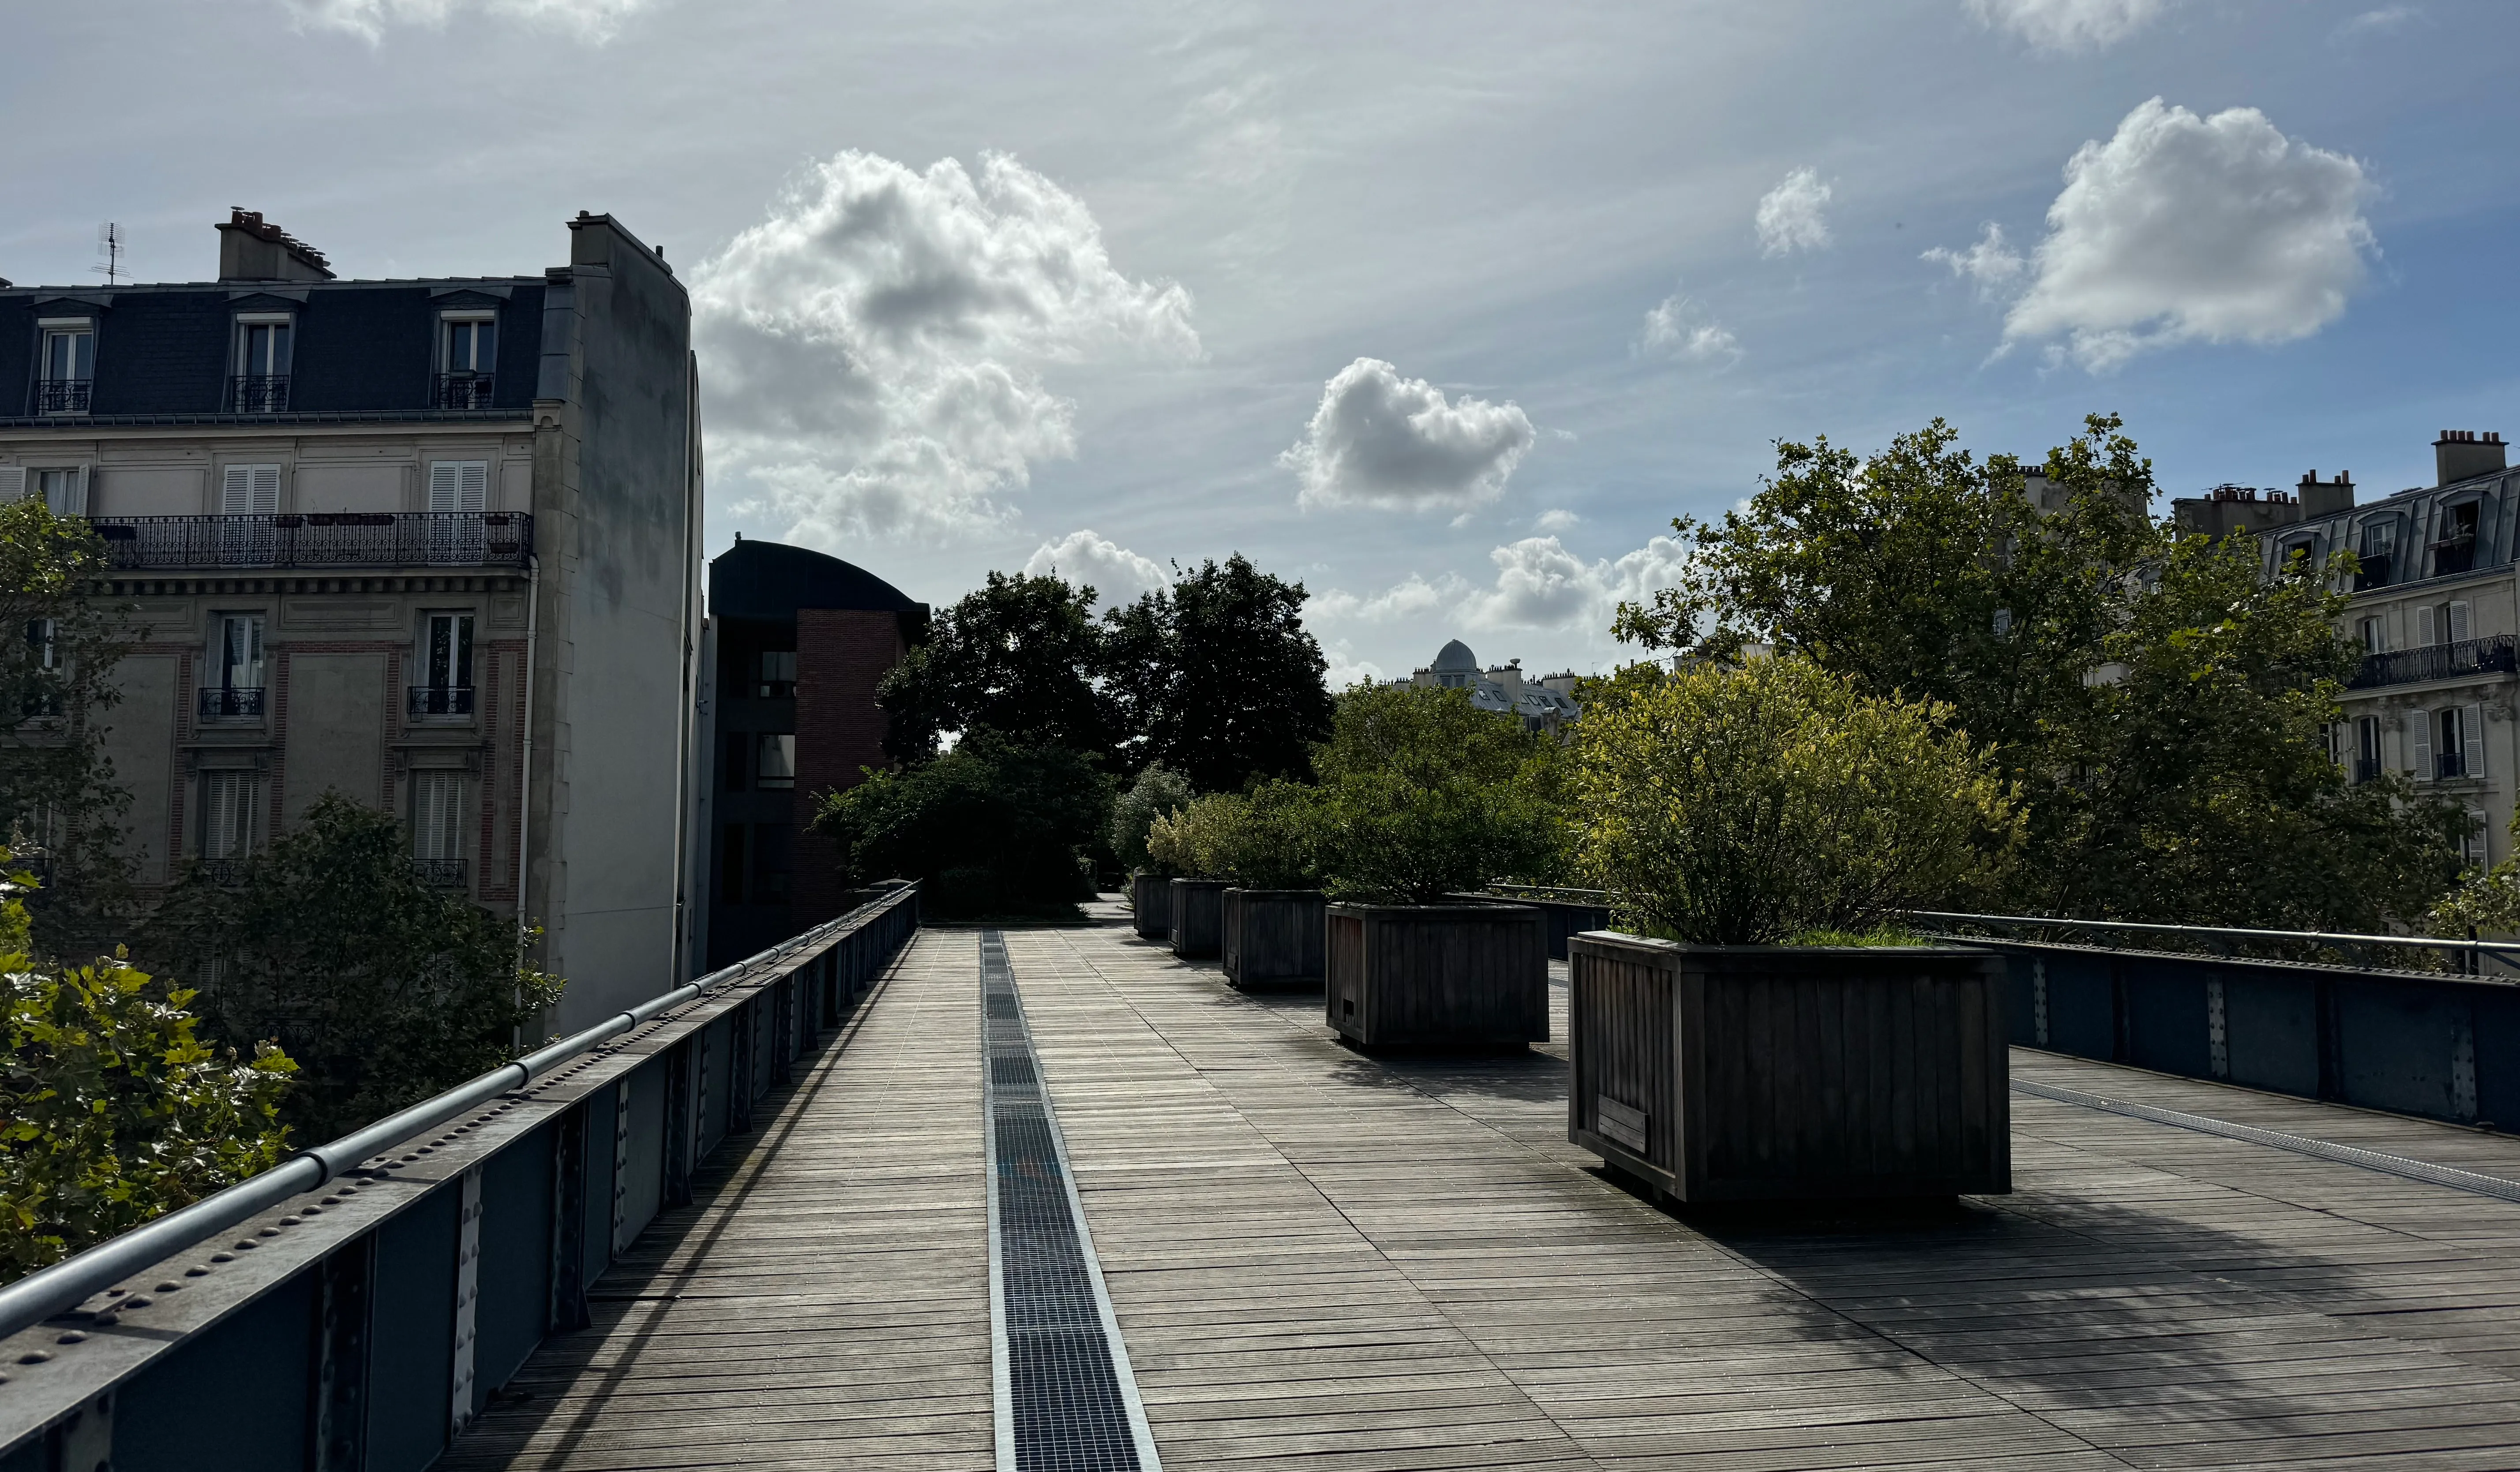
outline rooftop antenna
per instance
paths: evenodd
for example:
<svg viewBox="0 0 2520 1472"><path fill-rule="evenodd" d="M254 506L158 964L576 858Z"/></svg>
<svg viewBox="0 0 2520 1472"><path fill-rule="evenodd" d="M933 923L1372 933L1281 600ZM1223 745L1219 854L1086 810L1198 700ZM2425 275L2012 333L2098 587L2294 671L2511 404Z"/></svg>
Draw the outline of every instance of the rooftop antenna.
<svg viewBox="0 0 2520 1472"><path fill-rule="evenodd" d="M99 226L98 253L106 258L103 263L91 266L90 270L107 275L110 286L118 285L120 274L119 260L125 245L117 223L108 222Z"/></svg>

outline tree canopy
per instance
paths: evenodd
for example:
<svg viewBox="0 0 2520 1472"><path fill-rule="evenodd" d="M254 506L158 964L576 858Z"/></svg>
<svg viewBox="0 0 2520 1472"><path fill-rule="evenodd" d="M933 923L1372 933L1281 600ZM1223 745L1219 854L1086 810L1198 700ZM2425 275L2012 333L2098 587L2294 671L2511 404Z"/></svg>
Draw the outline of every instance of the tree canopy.
<svg viewBox="0 0 2520 1472"><path fill-rule="evenodd" d="M897 772L873 773L865 783L828 797L811 827L839 846L848 877L860 882L902 876L925 881L922 903L934 912L955 916L1073 913L1074 902L1093 896L1090 865L1111 817L1113 784L1091 755L1052 743L1027 743L982 728L931 761Z"/></svg>
<svg viewBox="0 0 2520 1472"><path fill-rule="evenodd" d="M1300 617L1307 590L1260 571L1238 552L1222 565L1210 560L1129 605L1106 611L1105 683L1129 741L1128 758L1180 770L1198 792L1236 792L1256 778L1302 776L1309 770L1308 751L1329 732L1332 700L1325 684L1326 661Z"/></svg>
<svg viewBox="0 0 2520 1472"><path fill-rule="evenodd" d="M1106 697L1096 687L1103 667L1103 635L1092 613L1097 591L1055 576L991 572L984 585L935 615L926 639L884 677L877 699L890 716L887 752L897 760L916 764L936 757L944 735L992 730L1021 740L1103 755L1112 751L1121 733Z"/></svg>

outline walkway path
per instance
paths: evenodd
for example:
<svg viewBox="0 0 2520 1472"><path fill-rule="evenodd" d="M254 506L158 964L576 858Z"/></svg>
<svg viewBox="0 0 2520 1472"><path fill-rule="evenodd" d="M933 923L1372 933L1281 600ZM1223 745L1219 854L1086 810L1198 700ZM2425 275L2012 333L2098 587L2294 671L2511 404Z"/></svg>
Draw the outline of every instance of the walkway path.
<svg viewBox="0 0 2520 1472"><path fill-rule="evenodd" d="M2520 1205L2016 1093L2015 1193L1926 1218L1685 1221L1619 1189L1564 1141L1562 1044L1517 1059L1448 1064L1369 1059L1331 1040L1313 996L1247 998L1117 927L1007 932L1008 951L1140 1393L1165 1465L1262 1469L2006 1467L2486 1468L2520 1462ZM987 1250L979 1116L976 937L924 933L844 1043L823 1054L714 1195L666 1220L602 1287L597 1329L549 1348L448 1465L530 1468L988 1466L992 1460ZM2019 1077L2520 1179L2520 1141L2018 1051Z"/></svg>

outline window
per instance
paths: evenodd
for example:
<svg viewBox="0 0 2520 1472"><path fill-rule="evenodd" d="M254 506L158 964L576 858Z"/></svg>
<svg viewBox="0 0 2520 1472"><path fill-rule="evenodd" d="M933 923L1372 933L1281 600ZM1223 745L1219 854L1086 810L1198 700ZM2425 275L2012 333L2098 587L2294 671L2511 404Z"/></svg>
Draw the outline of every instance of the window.
<svg viewBox="0 0 2520 1472"><path fill-rule="evenodd" d="M2487 832L2488 818L2484 808L2470 805L2465 810L2469 826L2461 842L2461 853L2464 864L2471 869L2483 869L2490 863Z"/></svg>
<svg viewBox="0 0 2520 1472"><path fill-rule="evenodd" d="M28 623L26 633L28 642L34 651L33 664L36 668L48 671L59 667L57 641L57 621L50 619L37 619Z"/></svg>
<svg viewBox="0 0 2520 1472"><path fill-rule="evenodd" d="M239 413L276 413L288 410L293 323L285 313L239 316L236 331L236 358L231 370L232 409Z"/></svg>
<svg viewBox="0 0 2520 1472"><path fill-rule="evenodd" d="M442 318L438 375L435 380L434 406L445 409L476 409L492 407L496 357L496 318L484 315Z"/></svg>
<svg viewBox="0 0 2520 1472"><path fill-rule="evenodd" d="M42 323L38 364L37 406L38 413L84 413L90 410L93 375L95 335L92 322L85 319Z"/></svg>
<svg viewBox="0 0 2520 1472"><path fill-rule="evenodd" d="M201 713L205 718L257 717L264 713L264 618L257 614L221 615L217 620L212 661L205 674L215 675L215 684L205 683L202 693Z"/></svg>
<svg viewBox="0 0 2520 1472"><path fill-rule="evenodd" d="M473 615L468 612L427 614L421 662L423 682L410 690L410 711L414 716L464 716L473 713Z"/></svg>
<svg viewBox="0 0 2520 1472"><path fill-rule="evenodd" d="M459 864L464 855L465 775L459 771L415 771L412 782L412 824L415 859L424 866L423 877L433 882L460 883L460 869L452 874L431 872L425 866Z"/></svg>
<svg viewBox="0 0 2520 1472"><path fill-rule="evenodd" d="M757 739L757 759L755 763L755 786L764 789L786 789L794 787L794 735L789 733L763 733Z"/></svg>
<svg viewBox="0 0 2520 1472"><path fill-rule="evenodd" d="M2473 566L2481 506L2480 501L2473 499L2443 508L2439 538L2434 545L2434 572L2437 576L2471 571Z"/></svg>
<svg viewBox="0 0 2520 1472"><path fill-rule="evenodd" d="M88 473L84 467L35 470L32 474L32 493L41 496L52 514L63 517L86 515Z"/></svg>
<svg viewBox="0 0 2520 1472"><path fill-rule="evenodd" d="M2364 523L2362 529L2356 590L2360 591L2388 585L2392 579L2398 532L2396 516L2387 516Z"/></svg>
<svg viewBox="0 0 2520 1472"><path fill-rule="evenodd" d="M2381 751L2380 723L2377 717L2363 716L2354 721L2355 759L2353 768L2354 779L2359 782L2375 780L2380 774Z"/></svg>
<svg viewBox="0 0 2520 1472"><path fill-rule="evenodd" d="M788 902L791 856L790 826L784 823L759 823L752 826L751 891L754 902L775 904Z"/></svg>
<svg viewBox="0 0 2520 1472"><path fill-rule="evenodd" d="M744 900L745 842L745 824L729 822L724 828L721 852L722 856L718 898L721 903L741 903Z"/></svg>
<svg viewBox="0 0 2520 1472"><path fill-rule="evenodd" d="M747 765L748 743L742 735L730 733L731 738L725 749L725 788L731 792L744 790Z"/></svg>
<svg viewBox="0 0 2520 1472"><path fill-rule="evenodd" d="M2480 778L2486 775L2482 709L2477 704L2443 708L2414 722L2421 735L2416 750L2416 774L2418 778Z"/></svg>
<svg viewBox="0 0 2520 1472"><path fill-rule="evenodd" d="M202 777L202 800L200 857L213 861L232 861L246 858L255 847L261 781L258 774L245 771L211 771Z"/></svg>
<svg viewBox="0 0 2520 1472"><path fill-rule="evenodd" d="M61 691L45 678L61 667L57 642L58 626L55 620L37 619L26 623L25 636L31 653L30 664L34 674L22 704L23 714L30 717L59 715L62 712Z"/></svg>
<svg viewBox="0 0 2520 1472"><path fill-rule="evenodd" d="M222 469L220 515L226 516L269 516L277 513L282 466L275 464L230 464Z"/></svg>
<svg viewBox="0 0 2520 1472"><path fill-rule="evenodd" d="M793 698L796 677L796 653L792 651L770 651L759 654L759 676L755 694L760 698Z"/></svg>
<svg viewBox="0 0 2520 1472"><path fill-rule="evenodd" d="M2378 655L2386 652L2385 621L2378 617L2367 617L2361 620L2359 625L2362 650L2365 655Z"/></svg>
<svg viewBox="0 0 2520 1472"><path fill-rule="evenodd" d="M487 461L436 461L428 466L428 562L441 566L473 566L482 562L485 532L481 515L486 508Z"/></svg>

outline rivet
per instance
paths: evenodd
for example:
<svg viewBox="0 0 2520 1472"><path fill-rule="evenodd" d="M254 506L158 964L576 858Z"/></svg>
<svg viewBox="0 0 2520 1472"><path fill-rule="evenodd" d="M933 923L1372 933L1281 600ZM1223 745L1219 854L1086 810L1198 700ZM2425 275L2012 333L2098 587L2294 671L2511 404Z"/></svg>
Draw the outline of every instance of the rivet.
<svg viewBox="0 0 2520 1472"><path fill-rule="evenodd" d="M257 1249L261 1243L248 1239L242 1239L234 1245L240 1249L250 1250Z"/></svg>
<svg viewBox="0 0 2520 1472"><path fill-rule="evenodd" d="M56 1343L65 1344L74 1344L83 1342L87 1336L83 1331L71 1330L59 1335Z"/></svg>
<svg viewBox="0 0 2520 1472"><path fill-rule="evenodd" d="M322 1206L310 1206L301 1209L299 1216L308 1216L321 1215L323 1211Z"/></svg>
<svg viewBox="0 0 2520 1472"><path fill-rule="evenodd" d="M261 1229L255 1234L259 1237L275 1237L280 1234L278 1227L266 1227Z"/></svg>
<svg viewBox="0 0 2520 1472"><path fill-rule="evenodd" d="M210 1262L218 1264L234 1262L233 1255L226 1253L211 1255Z"/></svg>
<svg viewBox="0 0 2520 1472"><path fill-rule="evenodd" d="M157 1284L154 1291L159 1293L166 1293L180 1291L183 1285L176 1281L169 1280Z"/></svg>
<svg viewBox="0 0 2520 1472"><path fill-rule="evenodd" d="M23 1354L20 1357L18 1362L22 1364L35 1364L45 1362L54 1357L49 1352L38 1350Z"/></svg>
<svg viewBox="0 0 2520 1472"><path fill-rule="evenodd" d="M210 1270L207 1266L197 1265L186 1269L187 1276L201 1276L207 1275Z"/></svg>

